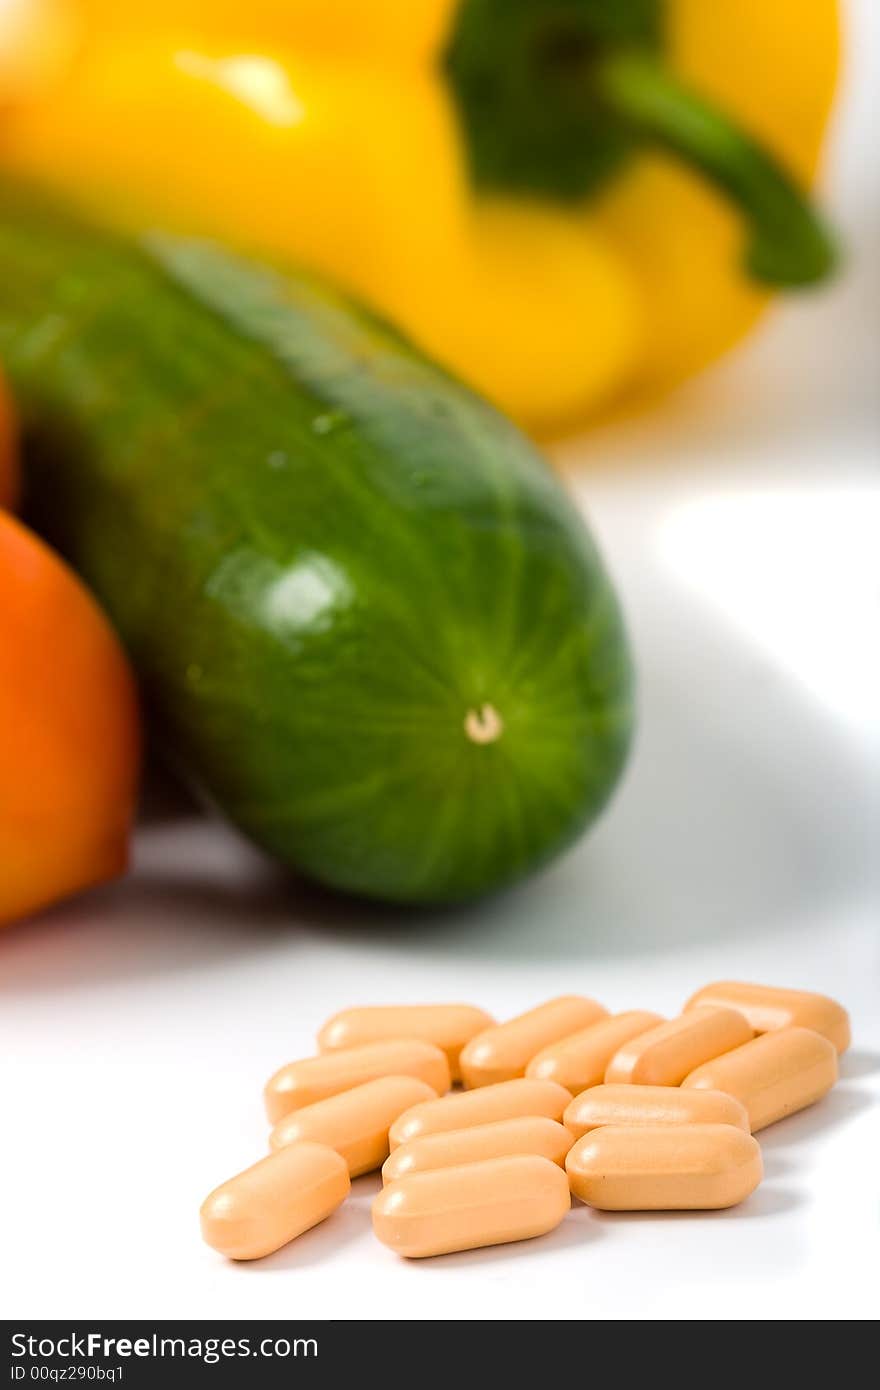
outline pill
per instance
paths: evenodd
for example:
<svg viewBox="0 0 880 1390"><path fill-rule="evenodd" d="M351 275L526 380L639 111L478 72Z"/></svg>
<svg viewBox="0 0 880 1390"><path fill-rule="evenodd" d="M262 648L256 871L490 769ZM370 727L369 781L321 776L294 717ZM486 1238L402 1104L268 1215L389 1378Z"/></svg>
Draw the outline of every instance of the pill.
<svg viewBox="0 0 880 1390"><path fill-rule="evenodd" d="M556 1080L574 1095L588 1088L598 1086L604 1079L606 1069L612 1057L629 1040L664 1022L661 1016L647 1011L629 1011L602 1020L543 1049L534 1056L526 1068L526 1077Z"/></svg>
<svg viewBox="0 0 880 1390"><path fill-rule="evenodd" d="M414 1077L392 1076L374 1080L292 1112L280 1120L270 1134L270 1148L275 1149L304 1140L325 1144L340 1154L348 1164L350 1176L355 1177L380 1167L389 1154L388 1132L393 1121L407 1109L424 1100L436 1098L436 1094L428 1084Z"/></svg>
<svg viewBox="0 0 880 1390"><path fill-rule="evenodd" d="M268 1255L326 1218L343 1202L351 1189L347 1164L333 1149L321 1144L301 1143L277 1150L215 1189L203 1203L200 1212L202 1236L209 1245L231 1259L250 1260Z"/></svg>
<svg viewBox="0 0 880 1390"><path fill-rule="evenodd" d="M394 1038L418 1038L440 1047L446 1053L453 1081L459 1078L459 1054L466 1043L478 1033L493 1025L494 1021L490 1015L475 1006L454 1004L413 1005L352 1008L336 1014L321 1029L317 1039L320 1052L330 1051Z"/></svg>
<svg viewBox="0 0 880 1390"><path fill-rule="evenodd" d="M592 1130L574 1144L565 1161L572 1192L588 1205L605 1210L677 1210L726 1208L742 1201L757 1187L762 1177L762 1160L757 1140L739 1128L724 1124L697 1125L605 1126Z"/></svg>
<svg viewBox="0 0 880 1390"><path fill-rule="evenodd" d="M517 1154L464 1165L411 1174L388 1184L375 1199L372 1211L374 1231L381 1242L405 1257L418 1258L537 1237L554 1229L570 1209L569 1184L563 1169L543 1156Z"/></svg>
<svg viewBox="0 0 880 1390"><path fill-rule="evenodd" d="M411 1173L455 1166L516 1154L533 1154L542 1156L561 1166L573 1141L573 1135L561 1124L544 1116L522 1116L458 1130L429 1133L401 1144L387 1159L382 1170L383 1182L388 1183Z"/></svg>
<svg viewBox="0 0 880 1390"><path fill-rule="evenodd" d="M538 1052L552 1043L583 1029L607 1016L607 1011L595 1001L577 996L561 996L518 1016L508 1022L485 1029L470 1040L462 1050L460 1057L461 1073L465 1086L474 1088L522 1077L530 1061Z"/></svg>
<svg viewBox="0 0 880 1390"><path fill-rule="evenodd" d="M605 1074L605 1082L671 1086L678 1086L690 1072L703 1063L750 1040L755 1032L742 1015L731 1009L695 1008L630 1040L612 1057Z"/></svg>
<svg viewBox="0 0 880 1390"><path fill-rule="evenodd" d="M269 1121L274 1124L290 1112L383 1076L400 1075L413 1076L423 1081L438 1094L446 1093L451 1083L446 1055L433 1044L417 1039L398 1039L363 1045L289 1063L274 1074L265 1087L264 1098Z"/></svg>
<svg viewBox="0 0 880 1390"><path fill-rule="evenodd" d="M419 1103L404 1113L391 1125L389 1140L392 1153L400 1144L427 1134L467 1128L522 1116L542 1116L559 1121L571 1098L571 1094L555 1082L519 1078L512 1080Z"/></svg>
<svg viewBox="0 0 880 1390"><path fill-rule="evenodd" d="M729 1007L739 1010L758 1034L791 1026L805 1027L826 1036L840 1054L849 1047L851 1039L849 1015L845 1009L833 999L817 993L737 982L723 981L708 985L695 993L685 1006L686 1010L699 1006Z"/></svg>
<svg viewBox="0 0 880 1390"><path fill-rule="evenodd" d="M607 1125L628 1126L671 1124L728 1124L750 1133L749 1119L745 1107L734 1097L717 1090L684 1090L679 1087L620 1084L602 1084L580 1093L567 1107L563 1117L564 1126L577 1138L598 1127Z"/></svg>
<svg viewBox="0 0 880 1390"><path fill-rule="evenodd" d="M763 1034L739 1047L698 1067L685 1078L683 1088L723 1090L740 1100L748 1112L751 1128L754 1132L817 1101L835 1084L838 1076L837 1052L832 1043L820 1034L801 1027L792 1027Z"/></svg>

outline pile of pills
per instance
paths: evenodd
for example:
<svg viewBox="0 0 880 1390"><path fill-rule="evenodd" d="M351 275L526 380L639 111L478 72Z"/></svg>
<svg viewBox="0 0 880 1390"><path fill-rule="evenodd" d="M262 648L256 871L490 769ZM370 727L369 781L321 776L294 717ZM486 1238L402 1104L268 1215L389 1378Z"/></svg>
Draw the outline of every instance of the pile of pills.
<svg viewBox="0 0 880 1390"><path fill-rule="evenodd" d="M208 1244L231 1259L250 1260L268 1255L329 1216L347 1197L351 1178L382 1167L383 1187L373 1203L373 1226L378 1239L404 1257L424 1257L535 1237L555 1229L570 1208L572 1194L594 1208L623 1211L726 1208L744 1200L762 1180L762 1159L754 1132L819 1100L838 1080L837 1056L850 1045L849 1015L836 1001L814 993L724 981L701 989L671 1022L643 1010L611 1015L592 999L565 995L500 1025L477 1007L462 1005L367 1007L347 1010L331 1019L318 1034L319 1055L285 1065L265 1087L271 1154L212 1192L201 1208L202 1233Z"/></svg>

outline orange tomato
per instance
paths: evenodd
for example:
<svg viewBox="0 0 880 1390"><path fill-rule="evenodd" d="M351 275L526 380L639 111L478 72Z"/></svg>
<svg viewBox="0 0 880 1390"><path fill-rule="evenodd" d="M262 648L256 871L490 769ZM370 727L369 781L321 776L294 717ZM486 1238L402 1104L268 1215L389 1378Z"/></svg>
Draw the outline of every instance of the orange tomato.
<svg viewBox="0 0 880 1390"><path fill-rule="evenodd" d="M0 508L13 508L17 500L19 485L14 418L11 404L4 384L0 380Z"/></svg>
<svg viewBox="0 0 880 1390"><path fill-rule="evenodd" d="M0 513L0 872L0 924L11 922L70 894L116 876L126 867L140 761L140 732L134 682L124 654L106 618L80 581L53 552L8 513Z"/></svg>

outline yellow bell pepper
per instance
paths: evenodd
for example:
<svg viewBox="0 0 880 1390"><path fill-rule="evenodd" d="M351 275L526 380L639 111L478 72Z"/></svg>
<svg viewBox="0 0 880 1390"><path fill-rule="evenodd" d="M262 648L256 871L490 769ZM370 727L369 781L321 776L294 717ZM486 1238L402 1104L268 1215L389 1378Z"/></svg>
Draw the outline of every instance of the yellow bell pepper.
<svg viewBox="0 0 880 1390"><path fill-rule="evenodd" d="M356 0L28 0L55 62L12 87L0 127L0 163L77 192L114 219L136 224L153 218L316 267L380 309L423 346L536 432L555 431L614 401L665 388L719 355L753 324L773 287L821 280L834 258L828 237L802 190L814 171L839 62L836 0Z"/></svg>

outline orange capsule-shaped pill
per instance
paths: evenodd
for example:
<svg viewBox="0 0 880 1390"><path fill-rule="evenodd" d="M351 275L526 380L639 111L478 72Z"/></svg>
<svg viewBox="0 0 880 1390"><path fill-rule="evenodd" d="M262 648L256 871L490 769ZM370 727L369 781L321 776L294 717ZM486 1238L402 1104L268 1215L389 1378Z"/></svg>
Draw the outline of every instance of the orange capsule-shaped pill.
<svg viewBox="0 0 880 1390"><path fill-rule="evenodd" d="M326 1144L340 1154L348 1164L350 1176L355 1177L378 1168L389 1155L389 1127L401 1113L422 1101L436 1098L436 1094L428 1084L414 1077L393 1076L379 1078L289 1113L278 1122L270 1136L270 1147L275 1149L304 1140Z"/></svg>
<svg viewBox="0 0 880 1390"><path fill-rule="evenodd" d="M483 1010L471 1005L459 1004L371 1006L348 1009L333 1016L319 1032L317 1041L321 1052L329 1051L395 1038L417 1038L434 1044L446 1053L453 1081L459 1079L459 1054L470 1038L494 1024L492 1017Z"/></svg>
<svg viewBox="0 0 880 1390"><path fill-rule="evenodd" d="M588 1205L604 1210L686 1210L725 1208L739 1203L757 1187L762 1177L762 1161L758 1143L740 1128L724 1124L622 1127L604 1126L593 1130L577 1141L567 1155L566 1166L572 1192Z"/></svg>
<svg viewBox="0 0 880 1390"><path fill-rule="evenodd" d="M761 1033L791 1026L806 1027L825 1036L841 1054L849 1047L851 1039L850 1021L847 1011L833 999L818 993L722 980L706 986L694 994L685 1006L686 1010L700 1006L733 1008L742 1013L755 1031Z"/></svg>
<svg viewBox="0 0 880 1390"><path fill-rule="evenodd" d="M687 1090L671 1086L648 1086L625 1084L603 1084L580 1093L568 1106L563 1117L565 1127L577 1138L598 1127L608 1125L627 1126L670 1124L729 1124L749 1133L749 1120L745 1107L734 1097L717 1090Z"/></svg>
<svg viewBox="0 0 880 1390"><path fill-rule="evenodd" d="M604 1078L607 1083L677 1086L699 1065L750 1040L755 1033L742 1014L730 1009L696 1008L676 1018L638 1035L623 1046L610 1061Z"/></svg>
<svg viewBox="0 0 880 1390"><path fill-rule="evenodd" d="M543 1116L522 1116L457 1130L430 1133L398 1145L385 1162L382 1171L383 1182L387 1183L412 1173L462 1165L517 1154L533 1154L545 1157L562 1167L574 1136L560 1123Z"/></svg>
<svg viewBox="0 0 880 1390"><path fill-rule="evenodd" d="M425 1082L438 1095L448 1090L451 1083L446 1056L440 1049L419 1039L401 1039L374 1043L299 1060L288 1064L275 1073L265 1087L264 1095L268 1119L274 1124L290 1112L383 1076L400 1075L413 1076Z"/></svg>
<svg viewBox="0 0 880 1390"><path fill-rule="evenodd" d="M427 1134L472 1127L521 1116L542 1116L559 1121L571 1098L570 1093L554 1082L519 1078L513 1080L420 1103L402 1114L391 1127L389 1135L390 1148L392 1153L400 1144Z"/></svg>
<svg viewBox="0 0 880 1390"><path fill-rule="evenodd" d="M739 1047L700 1066L684 1079L683 1088L723 1090L737 1098L747 1109L752 1131L757 1131L816 1102L834 1085L838 1077L838 1061L835 1046L822 1035L800 1026L765 1033Z"/></svg>
<svg viewBox="0 0 880 1390"><path fill-rule="evenodd" d="M411 1174L387 1185L375 1199L372 1210L374 1231L381 1242L405 1257L418 1258L537 1237L556 1228L570 1208L568 1180L560 1167L546 1158L534 1155L513 1155L470 1164Z"/></svg>
<svg viewBox="0 0 880 1390"><path fill-rule="evenodd" d="M607 1016L607 1011L596 1001L578 996L563 996L549 1001L504 1023L487 1029L473 1037L463 1049L460 1056L461 1077L467 1087L474 1088L522 1077L535 1054L552 1043L583 1029Z"/></svg>
<svg viewBox="0 0 880 1390"><path fill-rule="evenodd" d="M526 1068L526 1077L553 1080L566 1087L573 1095L601 1083L612 1057L629 1040L664 1022L662 1016L646 1011L629 1011L606 1018L543 1049L534 1056Z"/></svg>
<svg viewBox="0 0 880 1390"><path fill-rule="evenodd" d="M208 1244L231 1259L252 1260L268 1255L329 1216L344 1201L351 1187L346 1162L332 1148L312 1143L302 1143L278 1150L215 1189L203 1203L200 1214L202 1235Z"/></svg>

